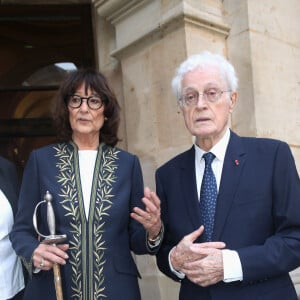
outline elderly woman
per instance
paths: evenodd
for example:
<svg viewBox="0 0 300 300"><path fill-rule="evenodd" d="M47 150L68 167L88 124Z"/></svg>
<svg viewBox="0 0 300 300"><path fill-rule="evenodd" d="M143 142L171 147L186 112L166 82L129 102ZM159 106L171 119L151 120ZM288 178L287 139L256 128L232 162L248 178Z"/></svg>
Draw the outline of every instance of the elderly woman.
<svg viewBox="0 0 300 300"><path fill-rule="evenodd" d="M59 89L54 111L54 119L62 142L33 151L29 158L24 172L19 201L19 209L11 236L13 246L25 264L30 275L23 299L38 300L56 299L52 268L54 263L60 265L63 298L68 299L91 299L130 300L141 299L138 284L139 273L130 251L139 254L155 254L159 247L163 231L160 215L160 203L156 195L147 188L143 191L143 182L140 164L137 157L116 147L120 108L116 98L103 75L91 69L76 70L68 76ZM36 233L32 220L36 205L42 200L48 190L52 196L52 204L56 219L56 234L67 234L67 242L55 246L42 243ZM47 219L47 205L39 205L37 222L38 232L49 235Z"/></svg>

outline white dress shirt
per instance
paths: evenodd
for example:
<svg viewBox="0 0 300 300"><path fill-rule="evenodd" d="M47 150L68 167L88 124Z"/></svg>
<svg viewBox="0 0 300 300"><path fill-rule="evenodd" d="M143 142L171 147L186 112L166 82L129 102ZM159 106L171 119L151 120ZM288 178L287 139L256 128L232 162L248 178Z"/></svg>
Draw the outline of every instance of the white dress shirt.
<svg viewBox="0 0 300 300"><path fill-rule="evenodd" d="M237 252L229 249L222 250L223 261L224 277L223 282L230 282L244 279L240 260ZM209 152L211 152L216 156L212 163L212 169L216 178L217 188L219 190L222 172L226 150L229 142L230 136L230 132L229 127L225 134L222 138ZM201 185L205 167L205 161L203 156L206 152L200 148L195 144L195 160L196 182L197 186L198 198L200 201L200 193ZM169 256L169 262L170 268L174 274L176 274L179 278L183 279L185 275L182 273L175 270L172 266L170 260L170 253Z"/></svg>
<svg viewBox="0 0 300 300"><path fill-rule="evenodd" d="M15 252L12 247L11 243L9 239L9 234L12 228L13 224L13 214L11 206L9 202L4 194L0 189L0 251L0 300L10 299L11 298L24 288L24 282L21 263Z"/></svg>

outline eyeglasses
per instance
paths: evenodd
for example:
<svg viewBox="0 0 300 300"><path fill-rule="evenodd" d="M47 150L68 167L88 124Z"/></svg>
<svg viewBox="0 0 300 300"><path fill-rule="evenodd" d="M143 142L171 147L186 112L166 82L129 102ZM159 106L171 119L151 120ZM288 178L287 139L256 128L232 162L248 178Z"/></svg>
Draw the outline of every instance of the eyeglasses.
<svg viewBox="0 0 300 300"><path fill-rule="evenodd" d="M188 88L182 96L180 96L179 101L180 105L190 107L196 106L198 103L200 94L203 98L203 100L213 103L219 100L222 94L226 92L231 92L231 90L225 91L215 88L210 88L206 90L202 93L199 93L197 90Z"/></svg>
<svg viewBox="0 0 300 300"><path fill-rule="evenodd" d="M97 110L100 109L103 104L103 102L100 97L97 96L83 97L76 95L70 95L67 102L69 107L74 108L79 108L82 104L83 100L86 100L88 107L93 110Z"/></svg>

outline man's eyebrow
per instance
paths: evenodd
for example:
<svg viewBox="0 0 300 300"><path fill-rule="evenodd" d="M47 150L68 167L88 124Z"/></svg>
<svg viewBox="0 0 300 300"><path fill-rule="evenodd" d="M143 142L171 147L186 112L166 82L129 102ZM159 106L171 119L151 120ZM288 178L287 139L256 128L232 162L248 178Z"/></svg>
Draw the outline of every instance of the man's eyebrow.
<svg viewBox="0 0 300 300"><path fill-rule="evenodd" d="M182 91L188 90L189 89L198 90L197 87L193 86L187 86L183 88Z"/></svg>

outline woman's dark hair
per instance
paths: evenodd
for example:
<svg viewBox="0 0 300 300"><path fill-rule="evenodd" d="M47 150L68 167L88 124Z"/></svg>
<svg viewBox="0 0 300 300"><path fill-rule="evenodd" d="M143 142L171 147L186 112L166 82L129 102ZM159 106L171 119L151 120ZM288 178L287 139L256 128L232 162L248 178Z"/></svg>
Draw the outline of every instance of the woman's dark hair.
<svg viewBox="0 0 300 300"><path fill-rule="evenodd" d="M98 94L103 102L105 120L99 134L99 141L111 146L115 146L119 140L118 136L118 131L120 120L120 107L114 93L110 87L105 76L102 73L90 68L86 69L79 69L70 73L61 84L55 99L53 114L53 119L54 125L57 131L57 135L60 140L67 141L72 139L72 131L69 120L69 113L67 103L69 96L74 94L80 85L84 83L86 93L89 88Z"/></svg>

